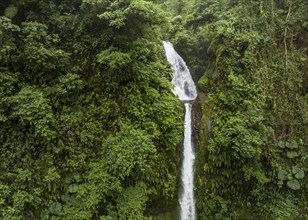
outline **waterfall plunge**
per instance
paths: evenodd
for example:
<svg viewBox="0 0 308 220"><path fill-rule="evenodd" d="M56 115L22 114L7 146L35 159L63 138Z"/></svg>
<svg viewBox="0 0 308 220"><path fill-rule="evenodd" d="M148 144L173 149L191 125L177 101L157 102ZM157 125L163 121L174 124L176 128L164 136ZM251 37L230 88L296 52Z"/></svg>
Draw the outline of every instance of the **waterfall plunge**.
<svg viewBox="0 0 308 220"><path fill-rule="evenodd" d="M168 42L163 42L167 59L168 61L171 65L174 72L173 71L172 79L171 83L175 86L172 92L177 96L178 96L181 101L190 101L195 99L197 95L197 93L195 85L190 74L189 70L184 61L177 53L174 49L172 44Z"/></svg>
<svg viewBox="0 0 308 220"><path fill-rule="evenodd" d="M195 209L194 190L193 192L194 184L193 178L194 176L194 161L195 157L191 137L192 136L191 129L191 108L192 106L190 102L196 98L197 94L196 88L189 71L184 61L177 53L174 49L172 44L168 42L163 42L167 59L171 65L173 70L172 79L172 84L174 85L174 89L172 91L180 100L184 102L185 108L184 136L183 151L183 157L181 178L183 189L181 193L179 201L180 205L180 220L195 220Z"/></svg>

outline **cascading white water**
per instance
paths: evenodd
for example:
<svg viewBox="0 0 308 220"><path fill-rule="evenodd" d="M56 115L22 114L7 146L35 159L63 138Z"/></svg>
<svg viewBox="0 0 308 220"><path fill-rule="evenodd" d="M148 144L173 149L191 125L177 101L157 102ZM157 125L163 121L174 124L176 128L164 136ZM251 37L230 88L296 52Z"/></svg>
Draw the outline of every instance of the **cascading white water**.
<svg viewBox="0 0 308 220"><path fill-rule="evenodd" d="M171 65L173 70L172 79L172 83L174 86L173 93L178 96L180 100L184 102L186 113L185 111L184 134L182 171L181 178L183 189L181 193L179 201L180 205L180 214L181 220L195 220L195 209L194 190L193 192L194 184L194 179L193 181L194 173L194 160L195 158L191 136L192 136L191 129L191 105L190 101L194 100L197 95L196 87L193 81L189 71L184 61L177 53L174 49L172 44L168 42L163 42L167 59Z"/></svg>
<svg viewBox="0 0 308 220"><path fill-rule="evenodd" d="M172 83L175 87L172 91L175 95L179 97L180 100L184 101L188 101L193 100L196 98L197 94L196 88L191 76L188 68L185 62L184 61L177 53L174 49L172 44L169 42L163 42L167 59L170 64L171 64L172 68L174 71L172 77Z"/></svg>
<svg viewBox="0 0 308 220"><path fill-rule="evenodd" d="M193 190L194 184L193 180L194 174L193 170L194 162L195 157L192 145L191 134L191 103L185 103L185 107L186 113L185 113L184 136L184 150L183 154L182 175L181 177L183 186L183 191L180 198L181 218L183 220L195 220L195 207L194 194Z"/></svg>

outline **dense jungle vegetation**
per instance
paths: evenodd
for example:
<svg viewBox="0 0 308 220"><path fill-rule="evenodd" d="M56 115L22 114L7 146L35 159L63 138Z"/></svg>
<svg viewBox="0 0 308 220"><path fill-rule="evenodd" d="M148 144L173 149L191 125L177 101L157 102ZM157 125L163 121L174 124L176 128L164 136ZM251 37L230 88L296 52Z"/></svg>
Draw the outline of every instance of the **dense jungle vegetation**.
<svg viewBox="0 0 308 220"><path fill-rule="evenodd" d="M199 95L195 103L195 117L196 159L195 188L197 214L199 220L255 220L295 220L308 218L308 156L307 152L308 122L308 16L308 2L304 0L192 0L26 0L2 0L0 7L0 219L8 220L31 219L53 220L114 219L176 219L179 184L179 169L181 150L183 109L179 100L171 94L170 68L165 59L161 40L170 40L187 63L199 88Z"/></svg>

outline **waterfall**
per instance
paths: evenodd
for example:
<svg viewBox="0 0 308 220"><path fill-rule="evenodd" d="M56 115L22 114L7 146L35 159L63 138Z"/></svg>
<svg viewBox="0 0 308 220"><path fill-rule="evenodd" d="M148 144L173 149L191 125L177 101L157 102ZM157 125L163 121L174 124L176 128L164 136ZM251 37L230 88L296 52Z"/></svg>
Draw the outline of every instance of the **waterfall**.
<svg viewBox="0 0 308 220"><path fill-rule="evenodd" d="M192 105L190 102L196 98L197 94L196 87L194 83L190 74L189 70L184 61L177 53L174 49L172 44L168 42L163 42L167 59L171 65L173 70L172 79L172 84L174 85L174 89L171 91L183 102L185 106L184 138L183 148L183 156L181 174L182 187L183 187L179 200L180 206L180 220L196 220L195 212L194 187L194 179L193 181L194 173L194 160L195 158L191 136L192 136L191 130L191 109Z"/></svg>
<svg viewBox="0 0 308 220"><path fill-rule="evenodd" d="M172 44L168 42L163 42L167 59L168 61L171 65L173 70L172 81L171 81L175 88L171 91L177 96L178 96L181 101L190 101L195 99L197 95L197 93L195 85L190 74L189 70L184 61L177 53L174 49Z"/></svg>

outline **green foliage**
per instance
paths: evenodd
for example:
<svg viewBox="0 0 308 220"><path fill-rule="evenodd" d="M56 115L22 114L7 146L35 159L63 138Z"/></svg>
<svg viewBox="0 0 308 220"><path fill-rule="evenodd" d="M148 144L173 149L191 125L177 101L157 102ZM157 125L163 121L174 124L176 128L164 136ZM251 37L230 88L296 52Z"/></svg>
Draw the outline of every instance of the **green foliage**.
<svg viewBox="0 0 308 220"><path fill-rule="evenodd" d="M9 18L12 18L17 14L18 10L17 8L13 6L10 6L6 8L4 12L5 16Z"/></svg>
<svg viewBox="0 0 308 220"><path fill-rule="evenodd" d="M292 189L295 190L299 190L300 188L300 184L298 180L294 179L295 180L291 180L287 181L287 186Z"/></svg>
<svg viewBox="0 0 308 220"><path fill-rule="evenodd" d="M149 161L153 161L156 151L155 146L152 141L148 134L141 130L135 130L132 126L123 125L120 132L107 137L103 143L102 150L103 160L106 161L106 168L112 173L120 179L123 179L129 176L134 172L134 176L143 175L151 169L153 165L150 164Z"/></svg>
<svg viewBox="0 0 308 220"><path fill-rule="evenodd" d="M24 44L20 55L20 59L24 64L25 72L25 76L32 80L36 79L43 83L46 80L50 80L49 77L42 78L41 74L43 72L47 73L48 72L53 75L56 75L57 72L61 72L65 70L65 68L68 63L68 58L69 54L60 49L55 49L57 48L51 46L52 41L57 41L57 36L49 36L47 32L48 27L44 24L36 22L24 22L22 25L22 36ZM37 73L34 76L33 73Z"/></svg>
<svg viewBox="0 0 308 220"><path fill-rule="evenodd" d="M140 182L135 186L127 188L124 192L122 192L117 201L118 217L118 219L127 219L131 220L135 219L138 220L145 219L149 219L144 217L143 216L143 212L145 208L146 201L148 200L147 195L147 191L146 186L144 183Z"/></svg>
<svg viewBox="0 0 308 220"><path fill-rule="evenodd" d="M278 179L282 181L287 180L287 178L288 172L284 170L279 170L278 175Z"/></svg>
<svg viewBox="0 0 308 220"><path fill-rule="evenodd" d="M48 103L48 99L44 98L43 93L38 90L34 88L28 87L23 87L15 96L11 97L12 112L11 116L18 120L21 125L24 126L31 125L34 130L34 135L48 139L52 139L55 133L51 127L54 122L54 118L51 107Z"/></svg>
<svg viewBox="0 0 308 220"><path fill-rule="evenodd" d="M123 1L116 1L110 2L112 1L103 1L106 5L107 11L98 16L102 19L108 20L110 26L120 29L122 27L128 22L133 21L133 23L139 23L139 21L145 22L149 22L153 23L160 22L163 20L161 16L162 12L159 10L158 6L151 2L145 1L133 1L129 0ZM96 4L101 2L97 1ZM90 1L92 4L94 2ZM125 8L125 10L121 9ZM130 16L133 15L133 17Z"/></svg>
<svg viewBox="0 0 308 220"><path fill-rule="evenodd" d="M105 64L107 64L110 70L115 72L125 69L132 61L132 60L129 54L120 52L114 49L110 48L106 50L101 52L102 53L98 54L98 62Z"/></svg>
<svg viewBox="0 0 308 220"><path fill-rule="evenodd" d="M304 171L298 167L294 166L292 168L292 172L295 176L296 179L303 179L305 175L304 176Z"/></svg>
<svg viewBox="0 0 308 220"><path fill-rule="evenodd" d="M41 1L37 0L25 1L14 0L10 2L0 2L0 9L6 15L0 17L0 162L0 219L43 219L47 220L70 219L146 219L145 214L156 200L168 200L176 195L178 171L177 166L178 162L177 147L181 140L182 128L180 104L177 98L172 95L169 74L170 70L163 56L160 25L164 23L165 12L153 1L80 1Z"/></svg>
<svg viewBox="0 0 308 220"><path fill-rule="evenodd" d="M2 68L8 65L8 63L10 60L13 54L13 52L16 48L16 43L14 38L13 37L14 33L18 32L20 31L20 27L12 23L11 19L7 18L3 16L0 16L0 40L1 44L0 48L1 48L0 52L0 56L1 66Z"/></svg>
<svg viewBox="0 0 308 220"><path fill-rule="evenodd" d="M263 195L263 199L257 203L257 207L256 212L262 213L262 216L264 216L269 219L281 219L281 220L289 218L290 219L300 219L305 217L299 213L301 212L301 211L298 206L298 200L291 195L295 192L293 191L289 193L282 193L281 191L271 190Z"/></svg>
<svg viewBox="0 0 308 220"><path fill-rule="evenodd" d="M186 56L188 62L193 68L201 93L206 93L199 96L198 104L200 104L202 114L198 139L196 177L197 211L199 219L300 219L307 215L307 209L305 204L307 191L305 172L307 168L307 150L304 145L307 141L307 81L305 75L308 67L302 62L307 59L307 41L302 38L307 36L307 29L302 30L307 5L302 1L291 2L287 1L274 2L270 1L249 2L245 1L202 1L196 0L187 16L174 18L170 32L174 42Z"/></svg>
<svg viewBox="0 0 308 220"><path fill-rule="evenodd" d="M293 2L287 1L200 1L92 0L59 1L33 0L25 1L13 0L0 2L0 8L4 15L0 17L0 182L0 218L5 220L12 219L147 219L144 213L157 213L157 203L176 198L179 160L178 147L182 137L182 112L178 100L170 92L170 70L163 56L162 37L171 39L180 53L188 63L195 79L199 81L200 99L195 102L201 104L201 118L197 149L196 186L198 219L304 219L307 215L307 127L307 50L308 28L306 19L307 3L303 0Z"/></svg>
<svg viewBox="0 0 308 220"><path fill-rule="evenodd" d="M61 203L57 202L53 203L49 208L49 211L51 214L58 215L61 213L62 207Z"/></svg>

